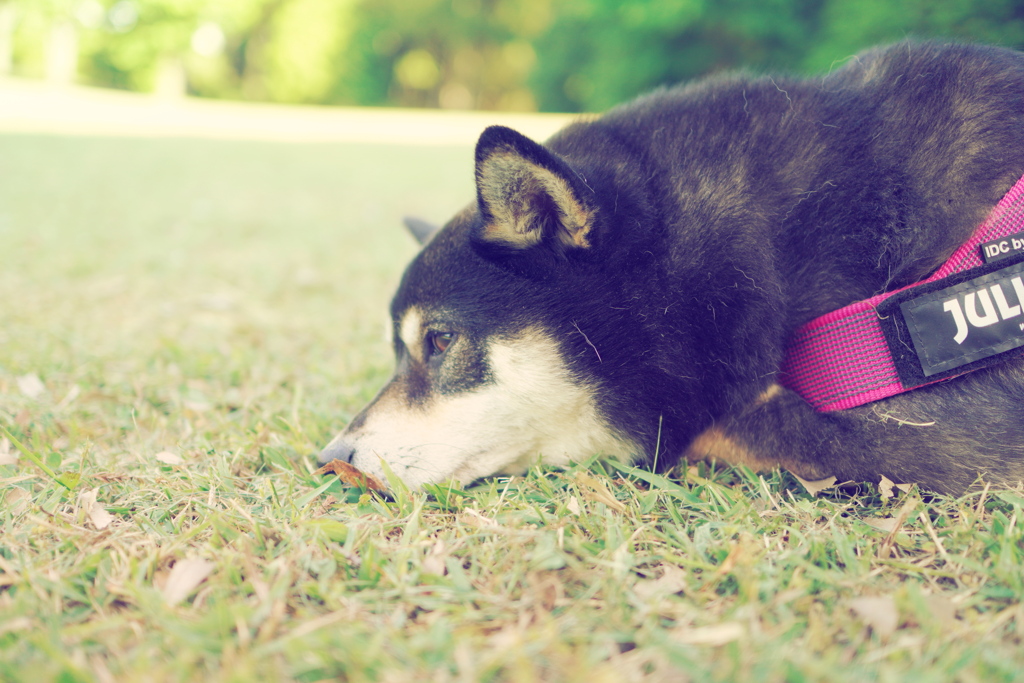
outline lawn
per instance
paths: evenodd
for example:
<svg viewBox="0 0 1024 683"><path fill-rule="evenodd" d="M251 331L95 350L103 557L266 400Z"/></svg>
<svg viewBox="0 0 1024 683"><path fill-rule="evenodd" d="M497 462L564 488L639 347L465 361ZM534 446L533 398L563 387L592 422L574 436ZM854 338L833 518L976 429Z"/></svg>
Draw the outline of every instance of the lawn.
<svg viewBox="0 0 1024 683"><path fill-rule="evenodd" d="M374 393L391 369L383 331L387 298L414 246L398 227L405 212L440 220L471 198L471 148L53 136L0 135L0 425L75 487L69 491L0 437L0 468L0 681L344 680L349 681L1015 681L1024 676L1024 499L1019 492L984 491L956 500L909 491L886 499L874 485L810 495L790 476L700 465L661 478L595 459L568 471L535 469L524 477L491 479L464 490L400 491L387 500L314 475L313 455Z"/></svg>

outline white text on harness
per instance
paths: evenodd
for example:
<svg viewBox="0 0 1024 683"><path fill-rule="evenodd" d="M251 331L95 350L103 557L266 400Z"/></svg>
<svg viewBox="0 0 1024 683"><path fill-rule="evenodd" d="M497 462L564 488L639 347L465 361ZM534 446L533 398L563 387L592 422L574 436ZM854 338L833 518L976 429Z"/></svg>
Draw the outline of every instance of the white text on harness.
<svg viewBox="0 0 1024 683"><path fill-rule="evenodd" d="M1000 284L995 284L990 287L967 293L963 297L963 304L958 296L943 302L943 310L952 314L956 327L956 333L952 339L958 344L962 344L969 335L969 327L982 328L1021 315L1024 301L1024 283L1020 277L1014 277L1011 281L1018 303L1014 305L1009 304ZM982 310L978 311L979 302Z"/></svg>

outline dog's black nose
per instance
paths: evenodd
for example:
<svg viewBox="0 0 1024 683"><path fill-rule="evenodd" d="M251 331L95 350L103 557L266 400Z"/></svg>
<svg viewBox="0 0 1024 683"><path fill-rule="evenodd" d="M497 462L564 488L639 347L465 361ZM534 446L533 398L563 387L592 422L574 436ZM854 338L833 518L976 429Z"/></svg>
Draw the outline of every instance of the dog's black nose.
<svg viewBox="0 0 1024 683"><path fill-rule="evenodd" d="M339 436L338 436L325 447L320 453L318 457L318 463L322 466L334 460L341 460L347 463L351 461L355 449Z"/></svg>

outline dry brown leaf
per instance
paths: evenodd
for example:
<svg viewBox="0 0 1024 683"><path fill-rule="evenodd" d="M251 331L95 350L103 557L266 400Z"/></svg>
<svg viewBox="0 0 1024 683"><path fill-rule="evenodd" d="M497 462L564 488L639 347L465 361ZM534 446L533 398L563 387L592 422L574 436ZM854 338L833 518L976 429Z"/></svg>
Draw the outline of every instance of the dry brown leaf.
<svg viewBox="0 0 1024 683"><path fill-rule="evenodd" d="M622 502L618 501L604 483L588 473L582 471L576 473L575 478L576 483L581 486L581 493L589 500L596 502L601 502L610 508L619 512L624 512L627 508Z"/></svg>
<svg viewBox="0 0 1024 683"><path fill-rule="evenodd" d="M884 499L892 498L896 495L893 490L894 483L886 477L883 474L878 485L880 494Z"/></svg>
<svg viewBox="0 0 1024 683"><path fill-rule="evenodd" d="M212 572L214 568L214 563L199 558L191 558L177 561L168 576L162 590L165 601L172 606L183 600L205 580Z"/></svg>
<svg viewBox="0 0 1024 683"><path fill-rule="evenodd" d="M935 594L931 595L927 595L924 599L929 611L932 615L942 626L947 627L951 626L956 623L956 615L957 609L955 604L949 599L944 596Z"/></svg>
<svg viewBox="0 0 1024 683"><path fill-rule="evenodd" d="M903 505L892 521L892 528L880 546L878 552L878 557L882 559L888 558L891 552L896 537L909 515L917 505L918 500L914 498L907 498Z"/></svg>
<svg viewBox="0 0 1024 683"><path fill-rule="evenodd" d="M12 487L7 493L4 500L10 512L14 515L19 515L27 509L31 500L31 494L23 489L15 487Z"/></svg>
<svg viewBox="0 0 1024 683"><path fill-rule="evenodd" d="M575 496L571 496L566 506L567 510L574 515L579 516L582 510L578 498Z"/></svg>
<svg viewBox="0 0 1024 683"><path fill-rule="evenodd" d="M896 495L893 489L897 489L903 493L907 493L912 489L913 485L904 483L898 484L895 483L883 475L882 475L879 484L879 491L883 498L892 498Z"/></svg>
<svg viewBox="0 0 1024 683"><path fill-rule="evenodd" d="M5 437L0 440L0 465L12 465L17 463L19 457L18 453L12 450L11 442Z"/></svg>
<svg viewBox="0 0 1024 683"><path fill-rule="evenodd" d="M360 487L376 491L383 492L388 489L372 475L362 472L352 465L339 459L334 459L317 470L313 474L320 475L332 473L336 474L342 482L349 486Z"/></svg>
<svg viewBox="0 0 1024 683"><path fill-rule="evenodd" d="M824 479L811 481L803 479L799 476L794 474L794 476L804 487L811 496L816 496L822 491L834 487L838 480L834 475Z"/></svg>
<svg viewBox="0 0 1024 683"><path fill-rule="evenodd" d="M446 573L446 566L445 561L446 555L446 547L443 540L438 540L431 549L430 553L424 558L422 565L423 572L443 577Z"/></svg>
<svg viewBox="0 0 1024 683"><path fill-rule="evenodd" d="M673 634L674 640L685 644L715 646L721 646L740 639L744 633L742 625L737 622L726 622L720 624L690 629L681 629Z"/></svg>
<svg viewBox="0 0 1024 683"><path fill-rule="evenodd" d="M177 454L170 451L163 451L156 454L154 457L157 461L162 463L175 466L184 464L184 460Z"/></svg>
<svg viewBox="0 0 1024 683"><path fill-rule="evenodd" d="M886 639L896 631L899 623L899 614L895 602L891 596L865 596L851 600L850 607L879 637Z"/></svg>
<svg viewBox="0 0 1024 683"><path fill-rule="evenodd" d="M44 384L41 380L38 375L34 373L19 376L16 381L21 393L27 397L32 399L37 398L43 394L46 389Z"/></svg>
<svg viewBox="0 0 1024 683"><path fill-rule="evenodd" d="M892 518L878 518L868 517L861 519L868 525L885 532L890 533L894 531L897 527L897 520Z"/></svg>
<svg viewBox="0 0 1024 683"><path fill-rule="evenodd" d="M663 568L663 574L659 579L639 581L634 588L634 592L640 597L647 600L664 597L684 591L688 584L686 580L687 573L676 565L665 564Z"/></svg>
<svg viewBox="0 0 1024 683"><path fill-rule="evenodd" d="M78 501L80 509L88 519L95 529L101 530L110 525L114 518L97 500L98 489L91 489L82 492L79 496Z"/></svg>
<svg viewBox="0 0 1024 683"><path fill-rule="evenodd" d="M461 521L466 524L479 528L495 527L499 526L495 520L486 516L471 508L467 508L462 511Z"/></svg>
<svg viewBox="0 0 1024 683"><path fill-rule="evenodd" d="M109 512L97 503L93 505L92 509L88 511L89 520L97 530L101 530L110 525L114 518Z"/></svg>

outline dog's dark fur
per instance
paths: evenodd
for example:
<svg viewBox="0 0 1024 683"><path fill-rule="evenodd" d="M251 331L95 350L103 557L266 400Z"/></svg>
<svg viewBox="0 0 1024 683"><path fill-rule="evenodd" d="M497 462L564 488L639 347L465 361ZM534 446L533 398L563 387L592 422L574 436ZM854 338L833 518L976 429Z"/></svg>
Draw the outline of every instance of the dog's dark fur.
<svg viewBox="0 0 1024 683"><path fill-rule="evenodd" d="M556 339L574 380L592 389L600 416L639 450L636 462L665 469L683 458L715 457L760 468L782 466L807 479L878 480L881 476L942 492L961 493L980 480L1010 486L1024 480L1024 362L1018 359L852 410L820 414L776 382L787 337L801 324L846 304L920 280L936 269L973 231L1024 171L1024 55L999 48L905 43L861 54L821 79L722 77L653 93L592 120L571 125L542 146L506 128L488 128L476 147L478 202L452 220L410 265L393 305L396 320L411 304L447 311L445 326L461 337L485 338L539 325ZM484 357L445 368L444 356L426 358L418 370L399 340L396 344L403 395L412 405L432 391L453 394L490 382ZM358 430L366 412L348 430Z"/></svg>

